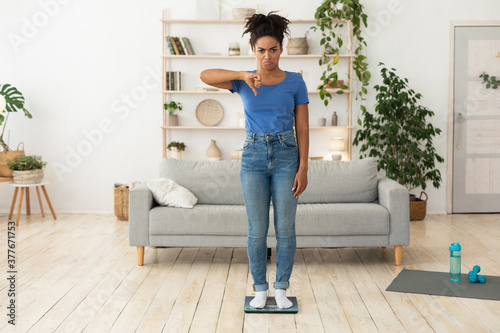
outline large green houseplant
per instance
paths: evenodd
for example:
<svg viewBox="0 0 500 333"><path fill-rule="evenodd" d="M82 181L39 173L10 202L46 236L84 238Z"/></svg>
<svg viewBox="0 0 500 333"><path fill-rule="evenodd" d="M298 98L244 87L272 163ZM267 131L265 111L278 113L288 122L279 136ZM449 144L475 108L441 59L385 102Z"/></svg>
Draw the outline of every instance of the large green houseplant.
<svg viewBox="0 0 500 333"><path fill-rule="evenodd" d="M8 146L3 140L8 118L11 112L16 112L21 109L28 118L32 118L32 116L29 112L24 106L25 100L23 95L14 87L9 84L0 84L0 126L3 124L2 130L0 134L0 146L2 146L5 152L11 150Z"/></svg>
<svg viewBox="0 0 500 333"><path fill-rule="evenodd" d="M441 133L440 129L433 126L428 119L434 116L434 112L425 107L418 104L422 95L409 88L408 79L399 77L393 67L390 71L385 66L381 68L382 83L373 87L377 91L375 113L369 113L363 106L362 111L362 120L358 118L358 124L362 127L356 133L353 144L360 147L361 158L366 157L373 157L378 159L378 170L383 169L388 177L397 181L410 190L420 187L425 190L429 181L435 188L439 188L441 180L441 173L436 167L436 162L443 163L444 159L437 153L433 143L433 138Z"/></svg>
<svg viewBox="0 0 500 333"><path fill-rule="evenodd" d="M366 87L371 77L364 53L366 46L366 42L362 35L362 28L367 26L367 15L363 13L363 7L358 0L324 0L315 12L316 26L310 27L314 31L320 30L322 37L320 43L323 47L323 57L319 60L319 64L323 69L321 78L321 83L318 87L320 97L323 101L325 106L328 106L329 100L334 97L327 89L339 86L338 94L343 94L343 90L348 88L353 90L353 87L338 84L339 75L335 65L339 60L339 56L340 50L344 44L342 36L342 29L346 21L351 21L353 28L353 39L354 43L353 48L354 53L353 62L353 69L361 85L359 95L363 100L367 93Z"/></svg>

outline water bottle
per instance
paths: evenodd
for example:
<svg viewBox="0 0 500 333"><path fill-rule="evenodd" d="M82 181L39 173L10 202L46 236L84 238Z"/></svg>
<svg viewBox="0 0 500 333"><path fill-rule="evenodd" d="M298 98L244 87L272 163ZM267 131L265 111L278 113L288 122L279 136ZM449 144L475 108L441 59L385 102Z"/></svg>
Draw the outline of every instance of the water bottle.
<svg viewBox="0 0 500 333"><path fill-rule="evenodd" d="M461 248L460 243L456 242L451 244L449 248L450 252L450 280L453 281L460 281L461 279Z"/></svg>

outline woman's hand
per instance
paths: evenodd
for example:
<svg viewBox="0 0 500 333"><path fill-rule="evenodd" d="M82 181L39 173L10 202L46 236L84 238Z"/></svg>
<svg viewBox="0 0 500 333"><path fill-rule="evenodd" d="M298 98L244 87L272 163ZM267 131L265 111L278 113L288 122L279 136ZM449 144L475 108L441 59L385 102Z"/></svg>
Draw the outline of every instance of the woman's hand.
<svg viewBox="0 0 500 333"><path fill-rule="evenodd" d="M294 197L297 198L302 194L307 187L308 182L307 179L307 170L301 169L299 169L295 177L293 186L292 191L294 191Z"/></svg>
<svg viewBox="0 0 500 333"><path fill-rule="evenodd" d="M247 84L252 90L254 93L256 97L257 95L257 90L255 89L259 89L261 86L261 77L259 74L253 73L248 73L248 71L245 75L244 80Z"/></svg>

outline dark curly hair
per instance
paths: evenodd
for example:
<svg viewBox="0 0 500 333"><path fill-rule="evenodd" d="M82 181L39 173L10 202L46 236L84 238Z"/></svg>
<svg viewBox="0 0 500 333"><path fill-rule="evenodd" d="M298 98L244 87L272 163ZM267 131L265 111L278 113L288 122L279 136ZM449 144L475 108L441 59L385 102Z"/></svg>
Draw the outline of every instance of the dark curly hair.
<svg viewBox="0 0 500 333"><path fill-rule="evenodd" d="M261 14L255 14L252 16L246 18L245 29L242 36L246 34L246 33L250 33L250 40L249 42L253 51L255 48L255 44L259 38L267 36L274 37L280 44L282 47L283 43L284 35L289 36L289 31L288 26L290 22L289 20L277 14L273 11L267 15Z"/></svg>

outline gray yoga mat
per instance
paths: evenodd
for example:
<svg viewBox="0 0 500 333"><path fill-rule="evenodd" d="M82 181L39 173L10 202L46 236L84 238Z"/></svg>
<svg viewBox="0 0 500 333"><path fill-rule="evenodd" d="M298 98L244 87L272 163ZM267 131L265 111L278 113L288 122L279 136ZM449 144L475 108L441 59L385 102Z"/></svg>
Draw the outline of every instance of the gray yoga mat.
<svg viewBox="0 0 500 333"><path fill-rule="evenodd" d="M470 283L467 274L461 274L461 281L455 282L449 280L449 273L428 271L414 270L403 269L387 288L386 291L390 291L410 293L470 298L494 300L500 300L500 277L484 275L487 279L485 284L475 283Z"/></svg>

